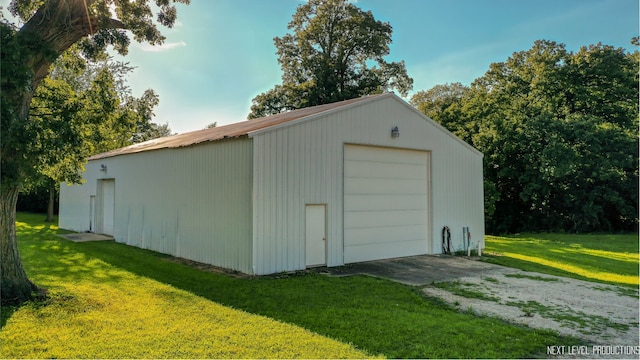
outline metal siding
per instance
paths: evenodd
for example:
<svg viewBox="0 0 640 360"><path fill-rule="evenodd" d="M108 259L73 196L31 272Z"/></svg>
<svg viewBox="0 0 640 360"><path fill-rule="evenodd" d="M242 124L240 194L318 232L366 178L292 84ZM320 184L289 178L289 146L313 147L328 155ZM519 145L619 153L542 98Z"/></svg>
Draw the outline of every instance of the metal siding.
<svg viewBox="0 0 640 360"><path fill-rule="evenodd" d="M71 223L68 219L78 218L77 212L83 208L81 197L86 197L86 207L88 207L88 193L95 190L96 177L116 178L114 233L116 241L164 253L252 274L252 158L252 139L243 138L182 148L159 150L95 160L90 162L84 175L87 181L85 185L65 190L61 195L61 202L65 211L61 216L61 224ZM108 170L106 174L96 176L100 164L105 164Z"/></svg>
<svg viewBox="0 0 640 360"><path fill-rule="evenodd" d="M484 237L484 222L482 188L482 156L454 137L395 97L388 97L306 121L255 134L253 167L254 181L254 268L256 274L262 274L303 269L305 265L304 222L305 204L327 204L327 266L343 265L343 144L369 145L430 151L431 157L428 171L431 191L429 208L431 229L430 238L432 245L429 253L441 253L440 232L444 224L451 227L454 247L462 247L462 226L470 226L473 244ZM399 126L400 138L391 138L390 132L393 126Z"/></svg>
<svg viewBox="0 0 640 360"><path fill-rule="evenodd" d="M80 232L89 231L91 222L90 197L96 195L97 179L99 171L98 168L98 163L90 163L85 165L85 170L84 183L80 185L76 184L61 183L60 187L59 210L59 228ZM93 227L95 230L95 223Z"/></svg>
<svg viewBox="0 0 640 360"><path fill-rule="evenodd" d="M468 226L472 235L471 242L473 247L477 246L478 241L483 242L484 238L484 214L482 168L482 160L470 153L459 150L454 144L444 144L442 151L433 160L433 179L434 199L433 203L434 209L434 235L440 240L442 228L447 225L451 230L452 244L453 250L460 250L464 249L463 240L463 227ZM436 241L434 245L434 252L441 253L440 241Z"/></svg>

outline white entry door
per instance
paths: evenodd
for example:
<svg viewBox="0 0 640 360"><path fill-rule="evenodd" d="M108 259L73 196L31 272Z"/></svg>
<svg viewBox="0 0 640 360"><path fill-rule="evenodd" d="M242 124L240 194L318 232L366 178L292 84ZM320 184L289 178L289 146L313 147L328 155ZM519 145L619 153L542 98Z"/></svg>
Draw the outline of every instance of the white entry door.
<svg viewBox="0 0 640 360"><path fill-rule="evenodd" d="M114 235L114 223L115 201L115 179L106 179L104 180L99 180L99 187L98 191L99 203L99 217L96 232L109 235Z"/></svg>
<svg viewBox="0 0 640 360"><path fill-rule="evenodd" d="M306 229L305 235L306 237L306 267L326 265L326 212L325 205L306 205L305 209Z"/></svg>

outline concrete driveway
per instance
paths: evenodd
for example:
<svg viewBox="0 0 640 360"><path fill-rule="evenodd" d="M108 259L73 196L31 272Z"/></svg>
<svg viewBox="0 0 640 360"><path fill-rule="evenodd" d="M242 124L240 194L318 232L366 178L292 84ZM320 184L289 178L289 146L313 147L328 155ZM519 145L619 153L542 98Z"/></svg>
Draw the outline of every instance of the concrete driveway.
<svg viewBox="0 0 640 360"><path fill-rule="evenodd" d="M409 285L418 286L430 285L436 282L452 281L464 277L472 276L483 277L501 274L518 272L519 270L479 261L477 257L468 257L445 255L422 255L409 257L380 260L352 264L326 269L329 274L336 276L343 276L361 274L383 278Z"/></svg>

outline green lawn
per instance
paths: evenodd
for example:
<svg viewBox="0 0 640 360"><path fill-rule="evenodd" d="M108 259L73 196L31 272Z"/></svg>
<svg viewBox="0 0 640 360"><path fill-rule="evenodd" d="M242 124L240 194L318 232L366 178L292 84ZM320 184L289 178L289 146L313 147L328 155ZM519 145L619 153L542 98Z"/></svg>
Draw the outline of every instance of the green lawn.
<svg viewBox="0 0 640 360"><path fill-rule="evenodd" d="M18 214L19 243L25 267L32 280L50 290L51 299L44 303L31 303L16 309L3 308L0 335L0 353L3 358L112 358L116 357L145 358L207 357L226 358L313 358L322 357L359 358L379 355L394 358L519 358L546 355L546 345L577 345L576 339L563 338L552 332L511 325L499 320L455 311L436 300L423 297L419 289L379 279L362 276L338 278L311 273L269 277L239 278L206 272L170 261L168 256L111 242L75 243L56 237L57 227L40 223L42 215Z"/></svg>
<svg viewBox="0 0 640 360"><path fill-rule="evenodd" d="M49 289L50 297L45 303L31 303L18 309L2 309L2 329L0 333L0 357L5 358L272 358L364 357L370 355L349 345L313 333L300 327L249 313L216 303L119 266L117 261L110 263L99 257L102 248L116 250L110 254L121 258L119 262L144 261L146 254L128 254L128 248L111 243L95 244L77 244L54 236L57 227L40 223L44 216L20 214L18 220L19 244L25 266L32 280ZM155 258L160 265L166 265L165 261Z"/></svg>
<svg viewBox="0 0 640 360"><path fill-rule="evenodd" d="M638 234L614 235L583 235L561 234L522 234L504 237L492 236L485 236L487 255L491 255L485 260L490 262L520 269L597 282L634 287L638 288L639 280L639 268L640 260Z"/></svg>

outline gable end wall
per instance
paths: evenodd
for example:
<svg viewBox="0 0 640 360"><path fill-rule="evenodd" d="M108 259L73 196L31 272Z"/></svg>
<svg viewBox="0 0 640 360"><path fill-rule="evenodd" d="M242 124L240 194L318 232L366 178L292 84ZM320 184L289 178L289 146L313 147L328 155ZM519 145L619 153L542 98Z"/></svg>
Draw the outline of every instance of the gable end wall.
<svg viewBox="0 0 640 360"><path fill-rule="evenodd" d="M367 145L430 151L431 165L431 201L429 253L441 253L441 231L444 225L451 227L454 248L462 248L462 226L470 226L473 245L484 239L483 185L482 176L482 154L463 143L444 129L393 96L288 126L254 134L254 155L253 162L254 188L253 225L255 274L262 274L305 269L305 204L327 204L327 266L344 265L343 244L343 152L345 144ZM393 126L399 126L400 138L391 138L390 132Z"/></svg>

